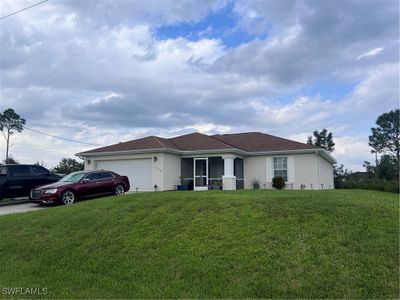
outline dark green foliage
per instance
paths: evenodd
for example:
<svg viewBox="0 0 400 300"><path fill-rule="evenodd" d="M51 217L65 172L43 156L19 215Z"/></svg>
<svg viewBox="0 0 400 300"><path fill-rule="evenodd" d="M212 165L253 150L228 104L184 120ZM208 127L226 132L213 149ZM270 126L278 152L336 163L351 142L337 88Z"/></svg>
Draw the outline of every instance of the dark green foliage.
<svg viewBox="0 0 400 300"><path fill-rule="evenodd" d="M335 188L343 188L343 182L346 176L352 173L347 169L344 169L344 165L343 164L339 166L334 165L334 184Z"/></svg>
<svg viewBox="0 0 400 300"><path fill-rule="evenodd" d="M377 178L360 179L348 177L341 184L341 186L336 188L351 189L359 189L372 190L388 192L395 193L399 193L399 181L392 180L390 181L385 180Z"/></svg>
<svg viewBox="0 0 400 300"><path fill-rule="evenodd" d="M7 160L3 160L3 163L6 164L19 164L19 162L17 160L10 156L9 155Z"/></svg>
<svg viewBox="0 0 400 300"><path fill-rule="evenodd" d="M333 152L334 150L335 143L333 141L333 137L332 132L328 133L327 129L324 129L320 131L322 132L317 131L317 130L313 132L314 140L312 136L309 136L307 140L307 144L313 145L318 148L322 148L329 152Z"/></svg>
<svg viewBox="0 0 400 300"><path fill-rule="evenodd" d="M277 189L283 189L286 185L285 181L282 177L278 176L272 179L272 186Z"/></svg>
<svg viewBox="0 0 400 300"><path fill-rule="evenodd" d="M375 178L376 176L375 174L376 170L376 166L372 165L372 163L368 161L364 161L363 167L365 167L369 178ZM376 164L378 164L379 163L377 159Z"/></svg>
<svg viewBox="0 0 400 300"><path fill-rule="evenodd" d="M68 158L63 158L59 164L54 169L55 172L63 174L68 174L73 172L80 171L84 170L84 164L83 162L79 162L74 159Z"/></svg>
<svg viewBox="0 0 400 300"><path fill-rule="evenodd" d="M148 299L207 298L271 298L390 299L399 297L399 220L398 197L394 194L359 190L287 191L268 190L241 191L176 192L141 193L82 202L66 207L60 206L28 213L0 216L0 279L1 287L47 287L47 295L2 295L3 298L46 298L57 299L86 298L119 299L144 298Z"/></svg>
<svg viewBox="0 0 400 300"><path fill-rule="evenodd" d="M9 108L10 109L6 109L3 113L0 113L0 130L2 133L6 141L6 150L5 163L9 163L9 149L10 139L11 135L15 133L16 132L20 132L23 130L23 126L26 122L26 120L20 117L13 109Z"/></svg>
<svg viewBox="0 0 400 300"><path fill-rule="evenodd" d="M366 167L367 172L357 172L353 173L343 168L343 164L339 167L335 167L334 174L334 183L336 189L362 189L382 191L395 193L399 193L399 185L397 164L394 164L393 157L387 156L383 156L378 166L374 166L369 162L364 162L364 167Z"/></svg>
<svg viewBox="0 0 400 300"><path fill-rule="evenodd" d="M39 166L45 167L45 165L43 161L42 162L36 161L34 164L34 165Z"/></svg>
<svg viewBox="0 0 400 300"><path fill-rule="evenodd" d="M364 166L367 171L369 179L362 181L348 180L345 185L345 188L352 188L352 187L387 191L399 193L399 160L400 144L399 109L395 109L378 117L376 124L379 126L375 128L371 128L372 134L369 138L369 144L373 149L371 152L376 154L376 162L375 166L367 161L364 162ZM377 153L383 154L379 159Z"/></svg>
<svg viewBox="0 0 400 300"><path fill-rule="evenodd" d="M375 128L371 128L372 134L369 138L369 145L373 148L375 152L380 153L385 153L390 154L395 156L398 163L400 160L400 127L399 123L400 117L400 110L396 109L389 112L390 113L385 113L379 116L376 123L379 126Z"/></svg>
<svg viewBox="0 0 400 300"><path fill-rule="evenodd" d="M399 178L399 165L397 160L395 156L391 155L383 155L380 159L378 164L375 168L375 174L377 178L385 180L398 180Z"/></svg>

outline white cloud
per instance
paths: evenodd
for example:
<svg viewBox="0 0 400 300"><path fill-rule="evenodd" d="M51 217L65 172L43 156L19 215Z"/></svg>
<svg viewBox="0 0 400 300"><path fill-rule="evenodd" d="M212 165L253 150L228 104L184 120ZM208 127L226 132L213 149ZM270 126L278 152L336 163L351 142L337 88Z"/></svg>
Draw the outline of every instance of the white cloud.
<svg viewBox="0 0 400 300"><path fill-rule="evenodd" d="M368 115L377 115L378 112L385 112L398 107L399 103L400 88L399 85L399 63L394 64L383 64L375 67L374 69L367 73L367 77L356 86L350 96L349 100L344 102L341 111L346 111L348 107L352 108L352 114L355 116L363 116L364 118Z"/></svg>
<svg viewBox="0 0 400 300"><path fill-rule="evenodd" d="M201 124L194 124L186 126L183 128L193 131L193 130L196 131L206 134L221 133L226 133L231 132L233 128L230 126L226 126L218 125L211 123L203 123Z"/></svg>
<svg viewBox="0 0 400 300"><path fill-rule="evenodd" d="M357 59L358 60L359 60L366 57L372 57L377 55L383 50L385 49L382 47L377 47L379 48L375 48L363 54L358 56Z"/></svg>
<svg viewBox="0 0 400 300"><path fill-rule="evenodd" d="M374 158L371 153L371 149L368 145L368 136L341 136L339 137L335 137L334 141L336 142L334 155L339 165L342 164L347 168L354 171L365 171L365 168L361 165L363 165L364 161L372 161Z"/></svg>

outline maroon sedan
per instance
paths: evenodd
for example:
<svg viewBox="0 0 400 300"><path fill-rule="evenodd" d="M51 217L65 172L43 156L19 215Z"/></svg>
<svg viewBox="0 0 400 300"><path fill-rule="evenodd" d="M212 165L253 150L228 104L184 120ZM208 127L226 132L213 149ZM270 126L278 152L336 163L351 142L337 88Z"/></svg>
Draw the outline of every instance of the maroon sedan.
<svg viewBox="0 0 400 300"><path fill-rule="evenodd" d="M129 179L125 176L121 176L113 172L101 170L103 171L81 171L72 173L64 177L58 182L34 188L31 192L30 198L32 202L43 204L60 202L66 205L71 204L77 200L109 194L122 195L129 190L130 186Z"/></svg>

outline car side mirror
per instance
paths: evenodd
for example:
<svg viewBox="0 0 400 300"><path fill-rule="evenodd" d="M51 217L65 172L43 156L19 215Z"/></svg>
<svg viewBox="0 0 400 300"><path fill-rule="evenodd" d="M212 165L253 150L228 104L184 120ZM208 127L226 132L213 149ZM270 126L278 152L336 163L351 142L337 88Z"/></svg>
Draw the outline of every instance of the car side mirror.
<svg viewBox="0 0 400 300"><path fill-rule="evenodd" d="M86 183L90 182L90 179L86 178L82 180L82 183Z"/></svg>

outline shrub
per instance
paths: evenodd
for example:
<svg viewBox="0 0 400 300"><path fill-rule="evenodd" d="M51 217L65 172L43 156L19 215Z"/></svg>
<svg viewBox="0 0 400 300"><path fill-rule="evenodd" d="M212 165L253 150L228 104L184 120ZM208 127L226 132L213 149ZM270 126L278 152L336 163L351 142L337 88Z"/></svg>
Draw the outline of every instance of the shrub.
<svg viewBox="0 0 400 300"><path fill-rule="evenodd" d="M362 179L346 178L346 179L342 181L340 185L334 187L341 189L339 188L346 189L362 189L382 191L390 192L395 193L399 193L399 182L397 181L391 180L391 181L375 178Z"/></svg>
<svg viewBox="0 0 400 300"><path fill-rule="evenodd" d="M274 177L272 181L272 186L277 189L282 189L286 186L285 182L283 178L279 176L275 177Z"/></svg>
<svg viewBox="0 0 400 300"><path fill-rule="evenodd" d="M259 189L260 187L260 180L256 178L251 178L251 179L250 181L253 187L253 189Z"/></svg>

